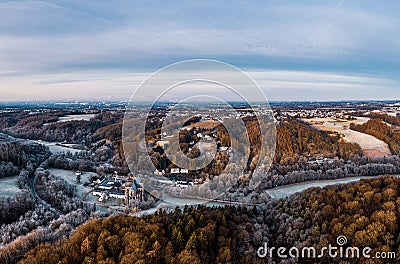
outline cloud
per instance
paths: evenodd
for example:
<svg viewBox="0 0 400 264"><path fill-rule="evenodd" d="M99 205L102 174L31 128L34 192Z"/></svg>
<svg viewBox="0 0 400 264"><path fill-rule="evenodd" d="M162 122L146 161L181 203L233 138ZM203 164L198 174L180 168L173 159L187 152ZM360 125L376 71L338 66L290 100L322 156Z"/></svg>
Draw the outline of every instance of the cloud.
<svg viewBox="0 0 400 264"><path fill-rule="evenodd" d="M18 75L25 79L23 87L29 87L28 80L39 79L45 76L71 74L80 80L81 72L101 72L105 78L113 78L119 73L152 71L171 63L184 59L197 58L209 58L220 59L246 69L287 70L293 72L331 72L331 74L378 77L397 80L400 67L400 18L396 12L400 7L397 1L378 3L371 1L320 2L314 1L296 3L285 1L234 2L224 1L216 3L212 1L191 2L137 1L70 1L11 1L0 3L0 85L12 80L6 75ZM88 82L70 81L84 86ZM1 93L10 93L4 88L0 88ZM311 98L316 96L312 91L308 91ZM318 84L308 83L309 88ZM345 86L352 90L356 87ZM301 85L293 82L293 86Z"/></svg>
<svg viewBox="0 0 400 264"><path fill-rule="evenodd" d="M299 71L288 71L255 70L246 71L256 82L266 95L268 101L289 101L293 100L308 101L359 100L371 100L400 98L400 81L389 79L373 77ZM8 101L33 100L74 100L101 101L105 100L128 101L137 87L151 74L147 72L133 73L116 71L112 72L104 71L82 71L64 74L37 75L21 78L17 74L2 78L2 99ZM188 85L180 90L175 91L169 99L174 100L182 100L195 94L195 89L198 93L198 87ZM225 91L215 92L215 87L208 84L203 83L199 94L213 94L224 100L232 100ZM247 100L256 101L260 98L251 97ZM149 100L143 96L142 100ZM249 91L250 97L253 92Z"/></svg>

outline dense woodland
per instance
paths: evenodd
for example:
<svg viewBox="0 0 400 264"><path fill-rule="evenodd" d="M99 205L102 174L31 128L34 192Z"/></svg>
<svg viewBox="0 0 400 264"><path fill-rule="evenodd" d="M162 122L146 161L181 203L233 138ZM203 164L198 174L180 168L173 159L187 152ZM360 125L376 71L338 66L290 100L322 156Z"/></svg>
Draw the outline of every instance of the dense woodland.
<svg viewBox="0 0 400 264"><path fill-rule="evenodd" d="M29 191L24 190L24 191L16 193L15 197L8 197L0 196L0 224L8 224L18 220L20 216L24 214L28 211L33 209L35 204L34 199Z"/></svg>
<svg viewBox="0 0 400 264"><path fill-rule="evenodd" d="M277 246L296 247L314 246L318 249L329 244L335 245L337 236L342 235L347 237L349 245L362 247L369 246L374 251L399 251L400 199L398 195L400 185L400 180L393 177L381 177L376 179L365 180L352 184L327 187L323 189L314 188L286 199L271 201L258 208L229 207L219 208L211 208L205 207L178 209L170 213L162 212L141 218L122 215L105 219L91 220L82 226L78 227L68 239L63 239L55 244L42 244L27 254L20 263L95 263L264 263L265 259L259 259L256 255L257 248L267 241L270 247ZM303 259L302 263L339 263L339 259L326 258L320 259ZM346 259L347 263L371 263L364 259ZM374 263L394 263L398 260L374 260ZM285 263L298 263L300 259L288 259ZM279 259L271 259L268 263L279 263Z"/></svg>
<svg viewBox="0 0 400 264"><path fill-rule="evenodd" d="M400 158L397 156L369 159L364 156L352 160L336 159L329 159L319 163L315 162L311 162L302 156L298 159L297 163L285 165L279 164L274 164L270 170L263 172L265 176L260 187L266 189L282 185L297 183L313 180L323 180L359 176L373 176L387 174L400 174Z"/></svg>
<svg viewBox="0 0 400 264"><path fill-rule="evenodd" d="M28 188L30 176L29 175L33 176L36 167L49 157L50 153L48 149L39 144L29 143L23 141L17 140L0 135L0 178L11 176L18 176L18 184L21 189L22 190L15 193L14 197L8 197L0 196L0 226L3 224L9 224L19 219L19 217L35 207L35 200Z"/></svg>
<svg viewBox="0 0 400 264"><path fill-rule="evenodd" d="M362 154L361 148L356 144L344 142L337 133L327 134L326 132L318 130L296 119L289 119L280 123L277 127L275 158L276 163L285 164L293 164L297 162L297 158L301 156L314 156L337 157L347 159L349 159L355 156L361 156Z"/></svg>
<svg viewBox="0 0 400 264"><path fill-rule="evenodd" d="M37 170L35 174L35 189L39 197L55 208L66 213L70 212L79 208L81 202L77 199L74 199L76 192L75 186L62 179L51 174L47 171L41 170Z"/></svg>
<svg viewBox="0 0 400 264"><path fill-rule="evenodd" d="M388 114L378 113L371 113L367 116L373 119L380 119L389 124L397 126L400 126L400 119L398 115L394 116L386 115Z"/></svg>
<svg viewBox="0 0 400 264"><path fill-rule="evenodd" d="M24 256L27 251L37 246L39 243L46 242L54 243L58 240L67 236L78 226L79 226L88 220L88 214L83 210L77 210L62 216L57 216L47 208L39 205L33 211L29 211L15 223L6 225L2 225L1 230L2 235L0 240L5 244L0 251L0 263L15 263Z"/></svg>
<svg viewBox="0 0 400 264"><path fill-rule="evenodd" d="M123 117L123 112L114 112L106 111L96 115L95 117L88 121L78 121L56 122L59 116L65 115L65 112L47 113L38 113L22 117L21 116L17 123L11 123L12 126L9 126L3 129L4 132L13 136L22 138L48 141L51 142L60 142L67 141L70 143L76 143L88 145L100 139L103 134L99 130L99 134L95 134L97 130L103 127L118 123ZM12 117L2 117L0 120L7 119ZM108 133L107 135L111 137Z"/></svg>
<svg viewBox="0 0 400 264"><path fill-rule="evenodd" d="M20 171L18 167L13 164L12 162L8 162L0 161L0 178L2 178L10 176L18 175Z"/></svg>
<svg viewBox="0 0 400 264"><path fill-rule="evenodd" d="M10 163L14 166L20 169L25 168L29 169L32 173L33 168L38 166L51 155L48 149L40 144L33 143L17 140L10 138L6 138L0 135L0 160L3 166L12 167ZM7 164L3 163L6 162Z"/></svg>
<svg viewBox="0 0 400 264"><path fill-rule="evenodd" d="M278 168L293 165L293 168L289 171L308 171L297 163L303 158L307 159L320 157L331 158L337 158L345 160L358 161L363 155L361 148L356 144L346 142L336 133L329 133L318 130L296 119L290 118L279 123L276 127L276 144L275 155L273 165L276 170L270 170L271 176L280 175ZM259 155L261 142L260 129L256 120L248 117L245 121L250 143L250 155L246 170L251 173L254 169ZM204 180L211 175L218 175L225 167L229 161L229 157L226 153L218 152L213 162L205 168L200 171L195 171L191 173ZM156 168L161 171L174 166L166 156L162 148L156 147L148 151ZM192 145L199 140L192 131L180 132L181 149L186 153L190 146L189 142L194 142ZM216 134L216 139L224 146L230 146L234 149L238 147L237 142L228 143L231 141L225 128L222 125ZM286 177L284 181L280 180L276 182L278 185L290 182L300 182L305 177L298 177L298 181L290 177ZM156 137L156 126L162 125L154 121L148 136ZM321 175L320 179L333 177ZM321 172L315 169L315 175ZM347 173L342 173L341 177L345 177ZM310 179L316 177L309 176Z"/></svg>

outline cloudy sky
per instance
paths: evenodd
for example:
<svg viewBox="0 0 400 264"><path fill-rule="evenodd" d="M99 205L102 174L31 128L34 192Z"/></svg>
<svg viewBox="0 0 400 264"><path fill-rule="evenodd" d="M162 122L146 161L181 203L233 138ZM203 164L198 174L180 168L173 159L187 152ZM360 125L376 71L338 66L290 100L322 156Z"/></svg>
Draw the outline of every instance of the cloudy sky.
<svg viewBox="0 0 400 264"><path fill-rule="evenodd" d="M341 0L337 1L220 1L108 1L88 1L69 0L65 1L0 1L0 89L2 101L43 100L128 100L133 91L149 74L166 65L182 60L198 58L207 58L225 61L242 69L255 79L271 101L288 100L400 99L400 28L400 1Z"/></svg>

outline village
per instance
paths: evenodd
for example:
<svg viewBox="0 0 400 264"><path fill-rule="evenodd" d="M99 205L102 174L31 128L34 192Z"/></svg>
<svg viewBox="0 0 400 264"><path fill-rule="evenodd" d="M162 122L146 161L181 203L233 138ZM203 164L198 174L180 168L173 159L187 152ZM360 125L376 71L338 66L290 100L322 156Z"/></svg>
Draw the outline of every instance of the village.
<svg viewBox="0 0 400 264"><path fill-rule="evenodd" d="M121 201L126 205L130 205L146 201L151 194L144 189L143 184L140 177L126 176L121 176L116 172L112 175L103 175L90 184L94 187L91 193L93 196L98 197L98 201L104 203L109 200L115 199ZM186 178L189 172L188 169L172 168L169 177L176 177L172 180L167 179L165 180L161 180L164 184L178 189L192 187L200 183L196 180L176 180ZM78 171L75 172L76 178L76 183L80 184L80 179L82 172ZM158 172L153 175L155 176L163 174ZM88 183L85 183L86 186Z"/></svg>
<svg viewBox="0 0 400 264"><path fill-rule="evenodd" d="M144 201L145 197L145 192L139 177L123 176L119 176L115 171L113 176L102 176L94 182L96 187L93 189L92 196L98 196L98 202L104 202L110 198L113 198L123 200L125 204L129 205L134 200L139 202ZM76 171L77 179L80 172Z"/></svg>

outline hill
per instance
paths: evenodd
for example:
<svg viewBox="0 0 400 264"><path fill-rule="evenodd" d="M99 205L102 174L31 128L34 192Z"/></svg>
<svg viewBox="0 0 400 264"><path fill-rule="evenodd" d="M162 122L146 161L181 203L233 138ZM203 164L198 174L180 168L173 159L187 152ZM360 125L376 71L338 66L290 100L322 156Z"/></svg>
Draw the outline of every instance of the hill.
<svg viewBox="0 0 400 264"><path fill-rule="evenodd" d="M270 201L262 207L249 209L232 207L216 208L205 207L178 209L170 213L162 212L141 218L123 215L102 219L92 220L77 228L71 236L54 244L43 244L30 251L20 263L264 263L265 259L257 258L256 250L266 241L270 247L298 247L313 246L318 249L329 244L335 244L338 236L346 236L349 246L372 247L371 255L378 251L399 251L400 200L399 195L400 179L387 176L374 179L364 180L348 185L329 186L323 189L314 188L286 199ZM286 262L278 258L272 258L273 263L339 263L340 259L332 259L326 255L319 259L293 259ZM369 259L346 259L347 263L371 263ZM391 263L400 259L379 261L375 258L374 263Z"/></svg>

